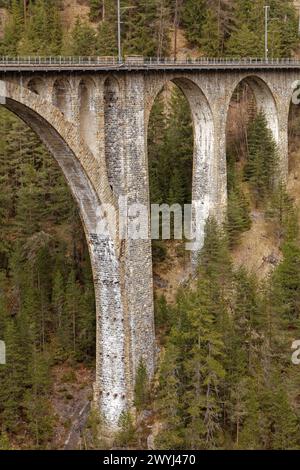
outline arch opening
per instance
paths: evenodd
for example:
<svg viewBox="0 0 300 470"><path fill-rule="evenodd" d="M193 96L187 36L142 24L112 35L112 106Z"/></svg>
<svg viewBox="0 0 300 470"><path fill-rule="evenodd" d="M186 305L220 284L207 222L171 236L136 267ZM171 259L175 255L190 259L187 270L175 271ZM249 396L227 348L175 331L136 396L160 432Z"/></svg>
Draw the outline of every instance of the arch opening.
<svg viewBox="0 0 300 470"><path fill-rule="evenodd" d="M90 255L81 220L61 170L55 162L56 156L61 155L60 165L68 172L62 160L67 157L67 147L53 130L46 136L47 123L23 105L7 97L5 107L0 107L0 139L1 143L0 168L0 222L1 226L0 245L0 337L7 342L7 363L4 377L1 370L1 388L5 385L7 401L1 394L0 420L9 438L17 439L18 447L34 445L38 448L46 448L50 441L54 447L62 445L55 439L56 429L52 422L63 422L64 416L54 403L63 398L57 390L64 388L66 380L91 390L95 366L96 332L95 295ZM7 415L9 408L9 399L15 402L14 419L9 422ZM92 381L87 385L81 383L80 374L85 374ZM39 134L52 150L52 156L39 139ZM14 375L14 370L20 371L14 382L5 378ZM78 188L73 180L72 192L78 196ZM69 402L76 404L76 396L70 393ZM55 377L55 391L52 390L53 383L45 377ZM37 443L35 430L39 430L39 438ZM9 198L4 198L8 190ZM21 441L26 434L26 442ZM38 394L33 389L37 386Z"/></svg>
<svg viewBox="0 0 300 470"><path fill-rule="evenodd" d="M166 83L153 100L147 131L149 180L150 184L150 204L167 204L171 212L171 240L163 240L163 226L160 218L160 236L158 240L153 240L153 265L155 293L164 293L169 301L178 287L178 279L170 280L176 271L184 278L197 258L197 253L203 244L205 223L212 209L214 188L212 188L211 179L214 161L214 138L212 112L204 95L198 86L190 80L182 77L178 77ZM172 205L176 205L180 215L182 232L175 230L175 216L178 222L178 212L172 213ZM195 217L195 212L192 208L192 204L199 204L200 210L200 218ZM190 244L191 231L197 235L197 245ZM167 270L163 268L164 263L169 265ZM172 262L172 256L174 269L169 267ZM168 271L167 278L164 272Z"/></svg>
<svg viewBox="0 0 300 470"><path fill-rule="evenodd" d="M71 92L70 83L65 79L58 79L54 81L53 90L53 94L52 101L53 105L57 107L64 115L70 121L72 114Z"/></svg>
<svg viewBox="0 0 300 470"><path fill-rule="evenodd" d="M260 78L256 76L247 76L239 82L234 92L233 99L235 94L239 93L240 97L243 89L247 90L248 95L251 94L255 101L256 113L264 113L269 129L272 131L273 137L277 144L279 140L279 129L278 112L276 102L273 94L269 86Z"/></svg>
<svg viewBox="0 0 300 470"><path fill-rule="evenodd" d="M93 153L96 155L97 151L97 133L96 124L95 93L95 89L94 85L91 80L86 80L84 79L80 81L79 88L79 110L80 132L81 137L86 143Z"/></svg>
<svg viewBox="0 0 300 470"><path fill-rule="evenodd" d="M295 103L291 100L289 108L288 119L288 161L287 170L288 176L287 180L288 188L298 206L300 202L297 189L298 185L297 181L299 176L300 168L299 162L300 148L300 104Z"/></svg>
<svg viewBox="0 0 300 470"><path fill-rule="evenodd" d="M272 92L265 82L259 78L250 76L245 78L238 83L231 98L227 115L226 128L227 187L228 202L226 223L231 247L235 248L240 242L244 232L250 232L244 238L246 243L247 237L251 240L252 233L256 230L258 214L264 219L263 210L268 199L272 194L276 184L279 166L279 130L277 106ZM251 262L259 264L261 260L252 258Z"/></svg>
<svg viewBox="0 0 300 470"><path fill-rule="evenodd" d="M87 239L94 280L96 308L96 379L93 385L94 399L95 404L105 418L106 427L110 430L116 430L121 413L131 406L132 385L128 377L129 362L123 360L127 353L125 341L126 331L124 308L125 300L118 256L118 241L115 239L110 217L103 209L102 203L115 204L108 186L107 176L99 174L96 160L93 155L76 137L77 128L71 123L64 120L56 108L26 89L11 83L2 82L3 103L6 108L14 113L33 129L46 146L58 163L77 203ZM104 235L101 221L107 216L106 230Z"/></svg>
<svg viewBox="0 0 300 470"><path fill-rule="evenodd" d="M27 87L29 90L37 95L42 95L44 90L45 90L45 84L43 79L39 77L35 77L31 79L30 79L27 85Z"/></svg>

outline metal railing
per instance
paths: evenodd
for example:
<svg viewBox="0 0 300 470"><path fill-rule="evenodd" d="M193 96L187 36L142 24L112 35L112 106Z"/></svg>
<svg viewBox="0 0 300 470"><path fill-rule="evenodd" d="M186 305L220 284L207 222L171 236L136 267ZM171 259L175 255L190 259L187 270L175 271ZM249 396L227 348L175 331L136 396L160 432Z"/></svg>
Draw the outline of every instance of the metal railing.
<svg viewBox="0 0 300 470"><path fill-rule="evenodd" d="M36 56L18 57L0 56L0 67L20 67L25 66L40 67L72 67L76 68L87 67L134 67L144 68L170 67L206 67L222 66L226 67L237 66L300 66L300 59L286 58L281 59L275 58L271 58L267 60L263 58L205 58L207 57L178 59L170 58L147 58L136 56L125 57L121 62L117 57L89 56L74 57L68 56L56 56L50 57Z"/></svg>

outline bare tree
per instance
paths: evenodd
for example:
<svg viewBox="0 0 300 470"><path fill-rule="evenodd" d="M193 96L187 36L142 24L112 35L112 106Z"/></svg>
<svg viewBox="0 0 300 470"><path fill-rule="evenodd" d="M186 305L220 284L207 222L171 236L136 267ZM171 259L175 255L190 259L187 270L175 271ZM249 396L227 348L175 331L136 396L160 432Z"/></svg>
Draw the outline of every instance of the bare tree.
<svg viewBox="0 0 300 470"><path fill-rule="evenodd" d="M106 13L106 7L105 0L103 0L102 3L102 21L105 21Z"/></svg>
<svg viewBox="0 0 300 470"><path fill-rule="evenodd" d="M168 24L168 9L165 3L165 0L160 0L159 5L159 14L158 35L157 56L158 59L162 56L163 50L166 31Z"/></svg>
<svg viewBox="0 0 300 470"><path fill-rule="evenodd" d="M27 22L27 6L28 2L27 0L23 0L23 9L24 21L25 26Z"/></svg>
<svg viewBox="0 0 300 470"><path fill-rule="evenodd" d="M180 21L180 16L183 0L175 0L174 19L174 59L176 62L177 58L177 45L178 33L178 29Z"/></svg>

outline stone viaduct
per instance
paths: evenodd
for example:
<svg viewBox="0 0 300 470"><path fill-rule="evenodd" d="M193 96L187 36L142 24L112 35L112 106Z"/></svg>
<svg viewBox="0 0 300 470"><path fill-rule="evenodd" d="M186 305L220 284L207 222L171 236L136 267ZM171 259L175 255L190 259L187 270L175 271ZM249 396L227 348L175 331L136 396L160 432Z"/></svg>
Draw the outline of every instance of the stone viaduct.
<svg viewBox="0 0 300 470"><path fill-rule="evenodd" d="M155 365L155 353L151 245L150 239L133 240L117 237L112 227L112 220L108 216L108 233L105 237L99 231L99 221L107 216L102 204L113 204L118 212L118 196L126 195L129 203L149 204L149 193L147 151L147 125L154 100L167 82L172 81L184 92L192 111L194 134L193 201L199 201L203 209L203 218L197 229L202 235L206 217L211 213L221 222L226 206L226 122L230 101L237 86L243 81L247 82L254 92L258 108L263 109L280 151L282 176L287 175L288 133L288 117L295 80L300 79L300 63L255 63L251 62L235 63L158 64L132 63L125 65L65 62L61 60L48 63L38 63L14 61L0 62L0 97L2 105L17 115L37 133L59 164L78 205L89 248L95 286L97 329L96 378L94 386L94 400L111 429L116 429L121 411L133 408L135 375L140 360L144 360L151 378Z"/></svg>

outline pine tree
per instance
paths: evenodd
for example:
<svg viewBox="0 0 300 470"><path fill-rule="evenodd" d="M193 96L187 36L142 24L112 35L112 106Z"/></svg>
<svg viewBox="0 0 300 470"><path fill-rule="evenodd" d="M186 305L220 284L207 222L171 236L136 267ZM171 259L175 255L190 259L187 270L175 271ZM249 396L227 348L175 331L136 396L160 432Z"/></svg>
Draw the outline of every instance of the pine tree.
<svg viewBox="0 0 300 470"><path fill-rule="evenodd" d="M64 349L70 358L76 358L77 350L77 337L78 333L77 322L79 314L80 302L79 296L80 292L78 285L76 281L75 272L72 270L69 275L66 288L64 316L61 330L60 332L61 340Z"/></svg>
<svg viewBox="0 0 300 470"><path fill-rule="evenodd" d="M267 125L267 121L263 112L260 112L249 125L248 132L248 152L247 161L244 170L245 179L250 183L256 205L264 201L267 195L271 194L274 188L277 168L277 147L271 132Z"/></svg>
<svg viewBox="0 0 300 470"><path fill-rule="evenodd" d="M187 38L190 44L193 46L201 47L201 39L203 27L206 18L205 15L205 7L206 1L204 0L197 1L193 0L188 0L184 2L182 12L182 24L185 29Z"/></svg>
<svg viewBox="0 0 300 470"><path fill-rule="evenodd" d="M280 377L276 376L274 383L274 387L272 395L272 402L271 409L272 423L274 430L272 433L272 449L285 450L299 449L300 442L299 439L299 419L296 415L290 404L286 388L282 382Z"/></svg>
<svg viewBox="0 0 300 470"><path fill-rule="evenodd" d="M121 414L119 421L120 430L117 434L116 439L116 444L122 448L136 445L136 431L133 423L133 419L130 413L130 412L123 411Z"/></svg>
<svg viewBox="0 0 300 470"><path fill-rule="evenodd" d="M97 55L104 56L116 56L117 52L116 30L115 25L107 20L100 23L99 25L98 32L96 40L96 51Z"/></svg>
<svg viewBox="0 0 300 470"><path fill-rule="evenodd" d="M39 448L41 449L47 447L47 444L51 437L52 431L53 419L51 415L50 394L49 365L45 355L41 354L34 350L33 359L31 366L31 379L32 383L30 391L26 391L24 398L24 405L28 421L28 428L34 440L34 446L37 450Z"/></svg>
<svg viewBox="0 0 300 470"><path fill-rule="evenodd" d="M48 56L53 55L57 55L60 53L62 44L62 28L56 2L53 0L36 0L36 2L30 5L29 16L29 20L25 27L24 34L18 46L18 53L22 55L38 55L40 54Z"/></svg>
<svg viewBox="0 0 300 470"><path fill-rule="evenodd" d="M159 295L161 296L155 297L154 311L155 313L155 325L157 329L162 328L167 329L170 327L172 312L171 306L167 304L166 297L163 295Z"/></svg>
<svg viewBox="0 0 300 470"><path fill-rule="evenodd" d="M16 432L20 424L22 413L23 397L27 387L30 386L29 369L31 361L31 351L32 345L28 325L26 318L22 317L16 322L10 319L6 321L4 336L4 340L6 344L6 356L7 362L3 369L3 379L1 383L0 394L1 399L0 412L4 426L4 431Z"/></svg>
<svg viewBox="0 0 300 470"><path fill-rule="evenodd" d="M206 10L205 20L203 25L201 38L200 41L201 48L207 57L217 57L220 53L221 43L221 39L218 28L217 17L215 13L210 9Z"/></svg>
<svg viewBox="0 0 300 470"><path fill-rule="evenodd" d="M90 18L93 22L100 19L104 20L105 18L105 12L108 7L109 0L91 0L89 1L90 5Z"/></svg>
<svg viewBox="0 0 300 470"><path fill-rule="evenodd" d="M22 0L12 0L11 4L10 13L9 19L5 26L4 35L3 39L0 42L0 49L1 55L5 55L16 56L18 51L18 44L22 37L24 29L24 23L23 10L22 6L23 2Z"/></svg>
<svg viewBox="0 0 300 470"><path fill-rule="evenodd" d="M180 393L181 389L180 382L180 374L179 353L178 349L171 340L167 346L165 354L160 371L160 390L156 405L161 415L165 422L165 428L159 434L156 440L156 445L160 449L181 449L185 448L185 442L182 422L180 400ZM176 335L174 329L172 333Z"/></svg>
<svg viewBox="0 0 300 470"><path fill-rule="evenodd" d="M141 2L137 0L131 0L128 6L130 7L124 15L124 55L140 55L146 57L153 57L156 55L157 47L157 38L155 33L156 25L156 0L149 0L145 3L141 5Z"/></svg>
<svg viewBox="0 0 300 470"><path fill-rule="evenodd" d="M229 191L228 196L227 218L226 227L229 239L230 245L232 247L238 243L241 233L250 229L251 224L249 204L244 195L239 185L236 185L235 188Z"/></svg>
<svg viewBox="0 0 300 470"><path fill-rule="evenodd" d="M64 308L65 295L64 288L64 281L61 272L57 271L54 278L53 282L52 295L52 302L54 318L55 325L57 330L61 328L63 320Z"/></svg>
<svg viewBox="0 0 300 470"><path fill-rule="evenodd" d="M299 267L300 257L300 249L298 245L295 241L289 241L284 244L282 249L283 253L283 260L274 273L273 278L273 302L275 310L281 319L292 324L299 321L299 313L300 299L299 295L300 277L300 271Z"/></svg>
<svg viewBox="0 0 300 470"><path fill-rule="evenodd" d="M255 380L250 380L247 384L247 391L244 396L242 401L243 411L243 422L242 428L239 433L239 439L236 432L236 443L240 449L258 450L262 448L263 435L265 430L262 424L263 422L262 413L260 409L260 398Z"/></svg>
<svg viewBox="0 0 300 470"><path fill-rule="evenodd" d="M149 398L148 391L148 378L147 369L143 361L140 361L137 371L136 375L135 390L135 405L138 411L140 411L145 407L147 403Z"/></svg>
<svg viewBox="0 0 300 470"><path fill-rule="evenodd" d="M283 183L278 183L275 188L268 203L266 210L266 215L267 219L272 221L275 225L275 232L277 235L279 240L283 240L286 238L295 238L298 232L297 223L297 210L296 212L291 198L288 194L285 187Z"/></svg>
<svg viewBox="0 0 300 470"><path fill-rule="evenodd" d="M77 352L76 356L78 360L87 363L94 360L96 345L96 326L95 303L95 298L93 281L90 272L89 278L87 275L84 279L84 284L85 288L80 300L80 311L78 312L77 327L77 333L78 339Z"/></svg>
<svg viewBox="0 0 300 470"><path fill-rule="evenodd" d="M241 28L236 30L230 37L226 45L226 53L229 57L233 57L237 58L242 57L261 57L263 54L263 44L257 31L251 31L249 27L244 23Z"/></svg>
<svg viewBox="0 0 300 470"><path fill-rule="evenodd" d="M220 444L221 418L221 410L219 398L220 387L225 376L225 372L221 360L223 349L221 334L217 331L215 314L213 302L214 296L211 283L200 279L196 296L191 296L191 305L187 307L187 317L190 324L190 340L191 346L184 364L187 376L188 384L184 399L188 407L187 409L188 425L186 431L188 446L193 449L206 448L217 448Z"/></svg>
<svg viewBox="0 0 300 470"><path fill-rule="evenodd" d="M78 17L71 33L70 44L67 51L70 55L77 56L92 56L96 54L97 37L94 29L87 23L80 20Z"/></svg>
<svg viewBox="0 0 300 470"><path fill-rule="evenodd" d="M2 432L0 435L0 450L4 451L5 450L11 450L10 448L10 444L8 434L6 432Z"/></svg>

